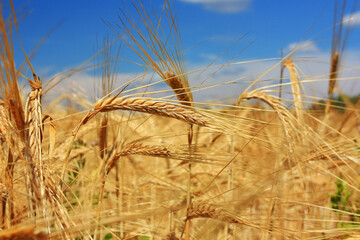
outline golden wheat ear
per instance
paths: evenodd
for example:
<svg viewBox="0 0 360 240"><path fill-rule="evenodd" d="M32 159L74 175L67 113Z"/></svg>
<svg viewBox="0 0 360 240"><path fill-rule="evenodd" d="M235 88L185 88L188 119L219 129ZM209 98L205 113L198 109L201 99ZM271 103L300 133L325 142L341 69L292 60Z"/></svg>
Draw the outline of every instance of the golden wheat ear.
<svg viewBox="0 0 360 240"><path fill-rule="evenodd" d="M331 106L331 102L333 97L337 82L338 75L339 59L339 52L336 52L332 54L331 60L331 64L329 78L328 95L328 99L325 110L325 113L329 113Z"/></svg>
<svg viewBox="0 0 360 240"><path fill-rule="evenodd" d="M187 81L187 80L182 77L175 76L175 75L168 72L164 72L165 78L166 83L173 89L180 103L185 105L192 106L193 104L193 97Z"/></svg>
<svg viewBox="0 0 360 240"><path fill-rule="evenodd" d="M30 81L31 91L28 95L25 107L25 117L26 135L27 151L26 158L28 165L28 173L32 177L27 181L31 181L27 184L29 184L31 191L30 197L37 202L32 208L35 210L38 203L40 207L45 207L45 192L43 168L42 155L42 147L41 149L43 135L42 130L42 112L41 105L42 89L42 85L40 80L34 73L34 81ZM34 211L33 214L37 214Z"/></svg>
<svg viewBox="0 0 360 240"><path fill-rule="evenodd" d="M115 153L108 162L107 165L107 173L116 165L120 157L131 155L140 155L158 157L169 157L171 156L170 152L167 148L159 146L142 144L140 143L133 142L117 148L116 150L115 148Z"/></svg>
<svg viewBox="0 0 360 240"><path fill-rule="evenodd" d="M339 52L335 52L331 58L331 62L330 75L329 82L328 95L332 97L332 96L334 92L335 87L338 73L339 57Z"/></svg>
<svg viewBox="0 0 360 240"><path fill-rule="evenodd" d="M202 203L194 203L187 211L187 218L189 219L202 218L207 218L216 219L225 222L230 223L234 223L247 226L253 227L254 228L260 229L264 228L251 222L250 221L230 213L228 210L217 207L210 204Z"/></svg>
<svg viewBox="0 0 360 240"><path fill-rule="evenodd" d="M99 100L94 106L92 110L86 115L74 130L73 133L76 134L81 126L86 123L92 118L100 112L107 112L119 110L126 110L145 113L167 117L177 119L184 122L191 124L202 126L208 126L211 122L209 118L202 114L190 109L184 107L179 105L170 104L170 103L142 98L133 98L121 97L115 98L111 97Z"/></svg>
<svg viewBox="0 0 360 240"><path fill-rule="evenodd" d="M328 100L326 105L325 112L327 115L330 111L331 107L331 101L333 100L333 96L336 89L337 83L339 80L340 71L339 70L341 62L341 57L347 41L347 37L349 33L349 26L346 24L344 24L345 13L347 1L343 1L341 6L339 9L337 5L340 2L334 1L335 8L332 33L332 41L330 61L329 81L328 90Z"/></svg>
<svg viewBox="0 0 360 240"><path fill-rule="evenodd" d="M291 85L292 89L292 92L294 100L296 115L299 121L303 121L303 114L302 97L300 89L301 80L297 70L293 62L290 58L288 58L284 61L283 66L288 69L290 76Z"/></svg>
<svg viewBox="0 0 360 240"><path fill-rule="evenodd" d="M269 95L263 92L254 90L253 91L245 93L239 96L238 100L238 104L239 106L241 100L244 99L257 99L267 104L276 111L277 114L279 118L283 125L285 135L287 139L287 142L289 145L290 152L294 153L296 142L297 144L299 140L296 134L296 127L297 125L293 118L291 114L287 109L283 107L280 101Z"/></svg>

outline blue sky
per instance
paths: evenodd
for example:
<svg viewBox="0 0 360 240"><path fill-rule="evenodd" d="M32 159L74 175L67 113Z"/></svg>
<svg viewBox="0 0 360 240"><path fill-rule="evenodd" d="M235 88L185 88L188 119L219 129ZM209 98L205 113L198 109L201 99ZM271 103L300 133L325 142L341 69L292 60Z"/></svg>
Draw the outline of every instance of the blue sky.
<svg viewBox="0 0 360 240"><path fill-rule="evenodd" d="M192 49L186 51L186 62L190 69L207 65L215 57L219 55L245 33L247 35L233 49L220 58L219 63L224 62L242 50L246 48L234 61L239 61L280 57L280 50L295 46L298 42L309 41L311 46L303 51L307 53L305 57L320 57L326 61L331 48L331 28L333 24L334 6L334 0L307 0L297 1L279 0L275 1L259 0L175 0L176 10L184 47ZM116 37L115 33L107 27L103 20L112 23L119 23L118 14L123 3L118 0L97 1L93 0L82 1L58 0L34 0L30 1L14 1L15 7L19 12L18 17L25 14L19 25L21 39L27 53L45 36L48 31L61 22L60 26L52 33L41 47L32 61L36 70L46 78L60 71L77 66L92 56L98 48L97 44L101 43L104 36ZM359 30L360 23L358 15L354 15L353 23L346 47L348 51L354 53L360 49L358 45L360 35ZM124 44L121 54L121 58L127 58L141 62L141 60L132 55ZM127 74L138 70L133 66L125 64L118 70ZM17 44L15 44L16 59L18 66L23 58ZM152 0L155 9L161 10L161 0ZM351 13L352 1L348 1L348 9L346 14ZM265 71L269 65L265 64L257 72ZM244 66L242 70L233 70L237 73L247 72ZM360 57L350 56L351 61L357 61ZM3 11L8 11L6 3ZM357 13L359 9L355 9L352 13Z"/></svg>

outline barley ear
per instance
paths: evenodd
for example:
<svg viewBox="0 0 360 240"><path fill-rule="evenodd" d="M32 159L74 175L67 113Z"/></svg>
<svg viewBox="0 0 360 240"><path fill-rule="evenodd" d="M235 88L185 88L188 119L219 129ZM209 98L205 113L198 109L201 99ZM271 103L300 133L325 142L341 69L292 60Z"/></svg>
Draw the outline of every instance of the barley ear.
<svg viewBox="0 0 360 240"><path fill-rule="evenodd" d="M339 53L337 50L332 56L331 61L331 65L329 77L328 96L328 100L326 106L325 113L327 113L330 111L331 101L332 100L334 91L336 86L338 74L339 55Z"/></svg>
<svg viewBox="0 0 360 240"><path fill-rule="evenodd" d="M200 203L195 203L197 204L192 204L192 205L187 211L187 219L204 218L208 218L215 219L229 223L241 224L242 225L253 227L259 229L261 229L261 227L243 218L236 216L232 214L228 211L224 209L214 206L210 204Z"/></svg>
<svg viewBox="0 0 360 240"><path fill-rule="evenodd" d="M164 72L164 76L166 77L165 81L174 91L180 103L185 105L192 106L193 104L193 97L187 81L184 77L175 76L175 75L168 72Z"/></svg>
<svg viewBox="0 0 360 240"><path fill-rule="evenodd" d="M303 119L302 100L300 89L300 82L301 80L299 75L292 60L289 58L287 58L284 62L284 68L285 66L288 70L290 75L291 84L295 107L296 115L299 121L302 121Z"/></svg>
<svg viewBox="0 0 360 240"><path fill-rule="evenodd" d="M209 126L211 122L209 118L202 114L194 111L189 108L161 101L155 101L150 99L144 98L134 98L120 97L116 98L112 97L100 99L98 102L96 102L92 110L88 112L85 116L76 127L73 131L73 135L76 135L82 125L86 124L86 123L100 112L109 112L119 110L126 110L145 113L167 117L177 119L184 122L191 124L202 126Z"/></svg>
<svg viewBox="0 0 360 240"><path fill-rule="evenodd" d="M108 172L115 166L118 161L120 157L124 156L133 155L142 155L146 156L165 157L171 157L170 152L167 148L159 146L147 145L133 142L122 146L120 147L114 146L115 148L115 153L114 155L109 157L109 160L107 164L107 172Z"/></svg>
<svg viewBox="0 0 360 240"><path fill-rule="evenodd" d="M43 213L46 213L45 206L45 191L43 170L42 155L42 150L41 148L43 132L42 131L42 112L41 105L42 89L42 85L40 79L34 74L34 81L30 81L30 85L32 90L29 94L27 100L25 108L26 139L26 159L28 166L28 173L27 177L29 177L32 179L27 179L28 183L28 187L30 192L30 196L34 202L32 208L33 212L36 208L36 201L42 205Z"/></svg>
<svg viewBox="0 0 360 240"><path fill-rule="evenodd" d="M276 111L277 114L283 126L285 135L287 139L287 142L289 145L290 152L294 152L295 146L298 141L299 143L299 140L296 133L296 123L293 118L291 113L285 108L282 106L281 102L273 97L272 96L260 91L253 90L253 91L245 93L239 96L237 105L238 104L239 105L242 99L257 99L267 104Z"/></svg>

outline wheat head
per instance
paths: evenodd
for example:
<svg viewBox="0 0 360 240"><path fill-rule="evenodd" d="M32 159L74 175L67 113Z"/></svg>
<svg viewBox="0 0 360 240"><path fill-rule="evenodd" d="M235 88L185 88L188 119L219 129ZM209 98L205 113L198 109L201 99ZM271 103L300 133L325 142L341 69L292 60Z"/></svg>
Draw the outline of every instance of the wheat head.
<svg viewBox="0 0 360 240"><path fill-rule="evenodd" d="M294 99L294 103L297 117L301 121L303 117L302 106L302 99L300 89L300 77L297 71L293 62L290 58L287 58L284 62L283 66L287 68L289 72L290 76L292 90Z"/></svg>
<svg viewBox="0 0 360 240"><path fill-rule="evenodd" d="M145 98L135 98L119 97L117 98L111 97L100 100L96 103L91 111L87 114L73 131L74 135L78 131L80 127L92 118L99 112L108 112L118 110L127 110L146 113L162 116L173 118L191 124L202 126L208 126L211 120L204 115L182 106L160 101L156 101Z"/></svg>
<svg viewBox="0 0 360 240"><path fill-rule="evenodd" d="M174 91L180 103L185 105L192 106L193 98L191 91L188 84L187 80L182 77L175 76L175 75L168 72L164 72L166 82Z"/></svg>
<svg viewBox="0 0 360 240"><path fill-rule="evenodd" d="M131 143L117 149L114 155L110 157L110 160L107 166L107 172L109 172L116 164L120 157L130 155L142 155L149 156L166 157L170 157L170 152L167 148L158 146L141 144L142 143Z"/></svg>

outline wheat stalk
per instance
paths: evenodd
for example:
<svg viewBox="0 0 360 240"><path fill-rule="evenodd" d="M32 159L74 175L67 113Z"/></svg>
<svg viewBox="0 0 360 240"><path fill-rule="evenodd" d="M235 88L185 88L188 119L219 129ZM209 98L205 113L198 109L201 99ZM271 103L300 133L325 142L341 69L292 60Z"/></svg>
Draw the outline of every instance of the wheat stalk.
<svg viewBox="0 0 360 240"><path fill-rule="evenodd" d="M106 116L104 116L101 121L101 123L99 131L99 146L100 154L101 158L103 158L107 148L107 133L108 121L108 117Z"/></svg>
<svg viewBox="0 0 360 240"><path fill-rule="evenodd" d="M165 148L156 146L145 145L133 142L133 143L128 144L119 148L118 149L117 144L114 144L112 150L110 150L107 160L102 163L101 170L100 175L101 173L101 180L102 184L100 189L99 200L100 201L97 214L97 218L100 219L101 203L103 199L104 193L104 189L107 175L114 166L116 166L121 156L125 156L133 154L152 156L156 156L169 157L170 155L169 151ZM121 195L120 194L122 200L122 193Z"/></svg>
<svg viewBox="0 0 360 240"><path fill-rule="evenodd" d="M172 88L176 95L179 101L182 105L193 106L193 97L187 79L183 76L179 77L167 72L164 72L165 79L168 85ZM191 203L191 175L192 161L193 150L191 146L193 137L193 124L190 124L188 128L188 142L190 157L190 161L188 161L188 177L187 182L188 180L187 189L187 207L190 207ZM190 220L186 220L186 239L189 239L190 225Z"/></svg>
<svg viewBox="0 0 360 240"><path fill-rule="evenodd" d="M135 23L132 17L123 12L123 17L120 16L121 23L130 40L133 44L129 43L128 39L123 39L128 46L145 62L147 66L155 71L174 91L180 103L189 106L193 106L193 98L187 81L185 77L184 61L182 61L183 53L181 38L177 22L176 14L173 13L171 9L170 1L166 0L163 6L165 10L168 23L171 30L169 35L164 33L164 30L161 23L162 16L158 17L155 13L156 20L154 24L149 16L151 15L145 10L142 2L139 0L137 4L132 4L146 27L146 34L143 34L137 23ZM186 121L190 124L188 131L188 143L190 152L191 154L191 149L193 134L193 126L194 122ZM188 163L188 208L190 205L190 201L191 159ZM187 227L185 239L189 239L189 232ZM174 44L171 49L170 41ZM139 51L134 47L134 45L138 47Z"/></svg>
<svg viewBox="0 0 360 240"><path fill-rule="evenodd" d="M44 171L44 178L46 179L45 184L45 193L47 198L45 199L53 206L51 206L55 214L57 224L60 229L62 235L64 239L71 239L68 231L70 225L74 225L70 218L67 210L63 204L61 199L62 193L63 195L62 190L57 183L51 176L55 174L51 174L49 171Z"/></svg>

